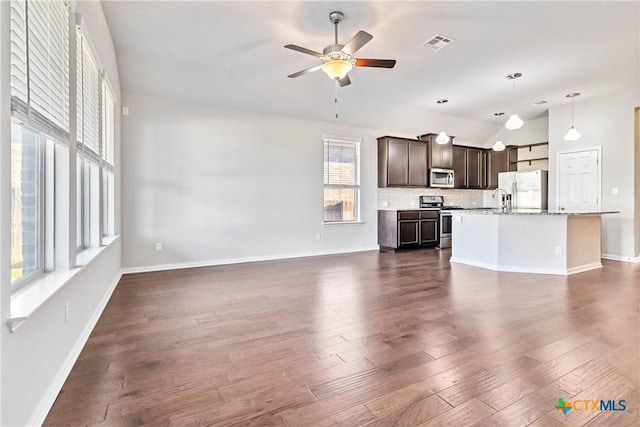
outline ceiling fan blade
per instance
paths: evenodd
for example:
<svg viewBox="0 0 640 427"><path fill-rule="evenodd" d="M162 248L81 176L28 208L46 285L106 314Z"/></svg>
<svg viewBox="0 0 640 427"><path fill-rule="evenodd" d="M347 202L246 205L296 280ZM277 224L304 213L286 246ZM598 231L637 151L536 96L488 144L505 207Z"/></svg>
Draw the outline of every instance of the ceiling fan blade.
<svg viewBox="0 0 640 427"><path fill-rule="evenodd" d="M349 77L347 73L342 79L338 80L340 87L343 87L351 84L350 78Z"/></svg>
<svg viewBox="0 0 640 427"><path fill-rule="evenodd" d="M288 76L290 78L295 78L300 76L306 74L316 71L322 68L323 64L321 64L316 66L315 66L295 73Z"/></svg>
<svg viewBox="0 0 640 427"><path fill-rule="evenodd" d="M373 59L361 58L356 59L356 66L367 67L389 68L393 68L396 64L396 60Z"/></svg>
<svg viewBox="0 0 640 427"><path fill-rule="evenodd" d="M314 56L320 58L322 58L324 55L320 53L306 48L291 44L290 44L283 46L286 48Z"/></svg>
<svg viewBox="0 0 640 427"><path fill-rule="evenodd" d="M343 52L349 55L353 55L357 51L372 39L373 37L372 35L364 31L359 31L353 38L346 43L342 49L342 53Z"/></svg>

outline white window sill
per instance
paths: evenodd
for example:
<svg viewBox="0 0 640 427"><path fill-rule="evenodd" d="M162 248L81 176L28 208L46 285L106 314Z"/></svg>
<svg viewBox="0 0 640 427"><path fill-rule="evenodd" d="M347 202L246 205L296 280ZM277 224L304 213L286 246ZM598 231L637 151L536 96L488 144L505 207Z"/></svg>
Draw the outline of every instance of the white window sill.
<svg viewBox="0 0 640 427"><path fill-rule="evenodd" d="M71 270L47 272L35 279L24 289L12 296L10 308L11 316L6 320L12 332L13 332L34 312L39 308L67 282L80 271L80 268L75 268Z"/></svg>
<svg viewBox="0 0 640 427"><path fill-rule="evenodd" d="M366 223L363 221L339 221L341 222L335 221L337 222L324 222L323 221L322 226L337 226L356 225L361 225Z"/></svg>
<svg viewBox="0 0 640 427"><path fill-rule="evenodd" d="M11 315L6 321L11 331L13 332L50 298L76 275L82 268L90 263L98 254L104 250L107 246L85 249L77 255L77 267L69 270L47 272L34 279L22 289L18 291L11 297L10 310ZM117 239L120 236L116 236L109 244Z"/></svg>
<svg viewBox="0 0 640 427"><path fill-rule="evenodd" d="M120 237L120 235L104 235L102 239L102 246L109 246L109 245Z"/></svg>

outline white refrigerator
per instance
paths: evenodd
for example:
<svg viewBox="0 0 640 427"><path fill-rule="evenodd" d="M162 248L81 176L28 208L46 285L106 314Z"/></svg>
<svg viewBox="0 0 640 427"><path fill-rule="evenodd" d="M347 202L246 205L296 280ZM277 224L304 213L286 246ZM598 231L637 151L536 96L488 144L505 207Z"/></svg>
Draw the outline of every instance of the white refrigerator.
<svg viewBox="0 0 640 427"><path fill-rule="evenodd" d="M508 193L512 195L512 207L515 209L547 209L548 203L548 194L547 190L548 180L548 172L543 170L531 170L533 171L511 172L502 172L498 174L498 187L505 190Z"/></svg>

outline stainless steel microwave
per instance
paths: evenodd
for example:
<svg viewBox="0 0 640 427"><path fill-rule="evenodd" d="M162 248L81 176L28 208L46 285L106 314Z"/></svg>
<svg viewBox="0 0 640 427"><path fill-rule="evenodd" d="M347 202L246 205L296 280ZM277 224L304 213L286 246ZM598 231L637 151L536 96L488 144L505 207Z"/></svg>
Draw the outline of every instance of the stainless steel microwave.
<svg viewBox="0 0 640 427"><path fill-rule="evenodd" d="M454 188L454 171L451 169L438 169L434 168L429 171L429 178L430 187L441 188Z"/></svg>

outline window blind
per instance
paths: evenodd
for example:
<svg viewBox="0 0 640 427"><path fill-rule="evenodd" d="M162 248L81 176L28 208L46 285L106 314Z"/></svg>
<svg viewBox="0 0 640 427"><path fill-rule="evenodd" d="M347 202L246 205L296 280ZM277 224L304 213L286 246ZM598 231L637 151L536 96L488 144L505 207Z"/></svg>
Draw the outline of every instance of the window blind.
<svg viewBox="0 0 640 427"><path fill-rule="evenodd" d="M102 110L103 114L102 121L102 158L107 165L114 166L115 125L115 102L106 82L103 80L102 89L103 99Z"/></svg>
<svg viewBox="0 0 640 427"><path fill-rule="evenodd" d="M22 120L26 120L26 106L28 102L27 90L27 73L26 22L26 0L12 0L11 5L10 20L10 60L11 72L10 79L12 103L21 102L24 108Z"/></svg>
<svg viewBox="0 0 640 427"><path fill-rule="evenodd" d="M69 61L68 36L69 12L66 2L59 0L39 1L11 0L11 77L12 113L39 130L63 140L68 140L69 126Z"/></svg>
<svg viewBox="0 0 640 427"><path fill-rule="evenodd" d="M82 143L84 148L84 152L90 151L90 155L95 156L99 159L100 141L100 73L98 67L91 50L85 38L82 36L82 91L83 129L83 136Z"/></svg>
<svg viewBox="0 0 640 427"><path fill-rule="evenodd" d="M324 174L324 185L341 185L352 186L358 184L357 180L356 149L356 144L352 142L326 140L324 147L325 151Z"/></svg>
<svg viewBox="0 0 640 427"><path fill-rule="evenodd" d="M81 33L78 28L76 31L76 84L75 82L76 90L76 139L78 152L82 152L83 130L83 100L84 96L83 89L83 78L82 55L83 46Z"/></svg>

